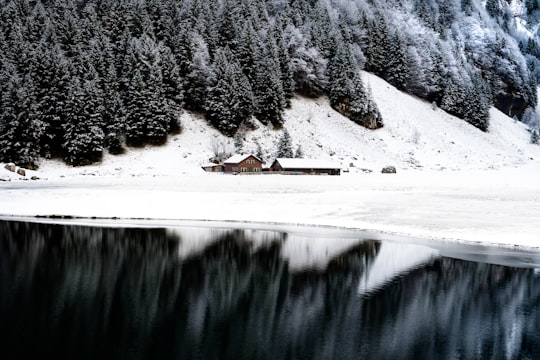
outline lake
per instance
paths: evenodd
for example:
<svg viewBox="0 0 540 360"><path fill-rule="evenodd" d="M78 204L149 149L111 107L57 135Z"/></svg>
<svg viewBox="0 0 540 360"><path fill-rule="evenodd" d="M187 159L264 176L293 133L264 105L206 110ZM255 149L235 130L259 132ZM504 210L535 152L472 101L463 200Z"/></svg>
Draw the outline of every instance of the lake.
<svg viewBox="0 0 540 360"><path fill-rule="evenodd" d="M310 228L256 229L234 225L144 226L110 224L106 226L0 221L0 346L2 359L42 358L99 359L540 359L540 254L530 251L426 241L408 242L367 238L360 232Z"/></svg>

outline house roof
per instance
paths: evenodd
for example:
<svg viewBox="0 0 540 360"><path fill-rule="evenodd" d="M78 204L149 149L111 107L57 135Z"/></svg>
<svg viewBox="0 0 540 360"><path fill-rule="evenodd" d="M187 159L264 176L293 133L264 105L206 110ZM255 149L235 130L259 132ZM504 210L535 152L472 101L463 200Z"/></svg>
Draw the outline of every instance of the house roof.
<svg viewBox="0 0 540 360"><path fill-rule="evenodd" d="M237 164L241 162L249 157L253 157L258 160L262 163L262 160L256 156L251 154L236 154L224 161L224 164Z"/></svg>
<svg viewBox="0 0 540 360"><path fill-rule="evenodd" d="M283 169L340 169L341 165L340 164L330 160L312 159L290 158L278 158L274 161L277 161Z"/></svg>

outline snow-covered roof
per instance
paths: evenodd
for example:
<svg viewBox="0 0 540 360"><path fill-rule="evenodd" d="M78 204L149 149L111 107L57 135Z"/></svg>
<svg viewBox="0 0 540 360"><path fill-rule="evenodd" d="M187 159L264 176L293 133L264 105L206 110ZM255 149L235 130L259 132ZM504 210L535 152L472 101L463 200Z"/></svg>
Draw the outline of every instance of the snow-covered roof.
<svg viewBox="0 0 540 360"><path fill-rule="evenodd" d="M224 161L224 165L226 163L231 163L236 164L241 162L251 156L252 156L262 162L257 156L250 154L236 154Z"/></svg>
<svg viewBox="0 0 540 360"><path fill-rule="evenodd" d="M277 158L276 161L280 164L282 168L287 169L293 168L294 169L336 169L341 168L340 164L333 161L317 159L288 158Z"/></svg>

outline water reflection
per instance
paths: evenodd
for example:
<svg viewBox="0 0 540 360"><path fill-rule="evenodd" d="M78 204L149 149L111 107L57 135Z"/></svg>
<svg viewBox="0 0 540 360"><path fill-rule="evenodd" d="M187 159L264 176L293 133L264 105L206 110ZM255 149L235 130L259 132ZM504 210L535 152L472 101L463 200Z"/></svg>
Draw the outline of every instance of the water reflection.
<svg viewBox="0 0 540 360"><path fill-rule="evenodd" d="M313 245L301 240L309 235L264 231L203 229L128 229L51 225L0 221L0 343L3 359L52 356L56 358L197 359L480 359L540 359L540 277L537 271L440 257L432 250L419 247L407 249L402 245L357 239L312 238ZM377 284L365 291L367 282Z"/></svg>

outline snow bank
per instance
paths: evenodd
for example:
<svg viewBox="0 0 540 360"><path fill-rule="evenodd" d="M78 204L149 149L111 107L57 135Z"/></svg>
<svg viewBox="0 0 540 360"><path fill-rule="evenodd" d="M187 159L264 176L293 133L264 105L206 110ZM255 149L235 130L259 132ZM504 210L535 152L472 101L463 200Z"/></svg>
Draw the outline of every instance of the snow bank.
<svg viewBox="0 0 540 360"><path fill-rule="evenodd" d="M38 171L28 171L24 178L0 167L0 187L0 216L61 215L149 219L239 221L266 223L302 224L367 229L422 237L534 247L540 247L540 147L528 144L529 135L524 126L515 122L496 110L492 109L490 132L484 133L423 101L402 93L375 76L364 74L364 82L370 85L385 122L384 128L374 131L362 128L332 110L325 99L295 99L286 114L286 125L295 146L301 145L306 156L340 163L351 170L339 177L266 175L256 176L237 176L205 173L201 168L214 154L215 148L234 153L233 142L208 126L203 118L185 113L182 117L184 132L175 136L164 146L133 149L120 156L105 155L103 163L85 167L69 167L58 161L43 161ZM260 145L268 162L272 160L281 132L259 125L258 129L245 133L244 151L254 151ZM384 165L395 165L398 174L379 174ZM36 175L40 180L27 180Z"/></svg>

